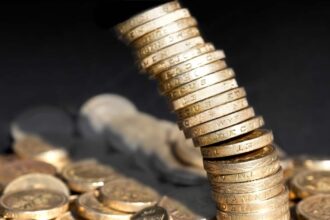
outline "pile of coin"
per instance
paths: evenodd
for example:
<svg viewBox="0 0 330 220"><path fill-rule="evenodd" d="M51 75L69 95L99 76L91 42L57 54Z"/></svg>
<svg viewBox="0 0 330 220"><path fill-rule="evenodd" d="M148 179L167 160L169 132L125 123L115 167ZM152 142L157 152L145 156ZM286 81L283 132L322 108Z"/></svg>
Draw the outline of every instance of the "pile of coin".
<svg viewBox="0 0 330 220"><path fill-rule="evenodd" d="M213 44L205 41L201 36L198 28L196 19L192 17L188 9L182 7L178 1L173 1L143 12L116 26L119 38L133 48L141 71L158 81L160 93L167 97L171 108L178 116L178 123L187 138L192 138L195 146L200 147L204 160L204 166L212 187L212 193L218 209L217 219L290 219L288 196L288 191L283 184L283 174L273 142L273 136L271 131L262 128L265 123L262 117L256 115L253 108L249 106L244 88L238 86L233 69L228 67L223 50L216 50Z"/></svg>
<svg viewBox="0 0 330 220"><path fill-rule="evenodd" d="M50 219L63 220L86 219L94 220L99 219L111 220L116 219L126 220L161 219L165 220L174 219L189 219L206 220L192 211L179 202L166 196L162 196L153 189L139 182L120 173L110 166L100 163L92 158L75 162L70 159L68 154L64 149L52 145L39 137L31 135L25 135L13 144L13 149L16 154L0 155L0 219L33 219L40 220ZM61 169L52 165L63 164L63 158L58 155L64 155L65 151L67 162ZM39 157L47 152L48 157Z"/></svg>

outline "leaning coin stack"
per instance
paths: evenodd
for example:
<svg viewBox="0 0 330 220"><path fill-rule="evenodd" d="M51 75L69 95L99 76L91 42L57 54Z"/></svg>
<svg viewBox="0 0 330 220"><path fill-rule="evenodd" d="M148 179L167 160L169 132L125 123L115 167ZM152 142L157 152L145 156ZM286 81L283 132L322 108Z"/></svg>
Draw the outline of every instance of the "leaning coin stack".
<svg viewBox="0 0 330 220"><path fill-rule="evenodd" d="M132 47L136 56L141 72L147 74L158 81L160 93L168 98L171 108L177 115L179 126L187 138L192 138L195 146L200 147L204 160L204 167L207 172L212 188L212 193L218 209L217 219L290 219L288 199L288 192L283 183L283 174L273 142L272 132L263 128L265 119L256 115L253 108L249 106L244 88L238 86L233 69L227 66L224 51L216 49L212 43L206 42L201 36L198 28L196 19L192 17L188 9L182 8L179 2L173 1L143 12L116 26L116 30L120 39Z"/></svg>

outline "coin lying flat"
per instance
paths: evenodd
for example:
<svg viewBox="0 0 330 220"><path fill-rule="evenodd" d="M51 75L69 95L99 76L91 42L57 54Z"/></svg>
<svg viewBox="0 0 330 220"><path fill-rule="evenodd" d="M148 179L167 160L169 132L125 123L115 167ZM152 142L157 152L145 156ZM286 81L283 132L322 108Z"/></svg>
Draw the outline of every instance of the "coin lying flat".
<svg viewBox="0 0 330 220"><path fill-rule="evenodd" d="M80 110L80 115L78 121L78 128L80 132L84 137L88 137L92 138L96 135L102 134L106 128L110 125L119 117L119 118L137 113L136 106L130 101L124 97L116 94L101 94L93 97L86 101L82 106Z"/></svg>
<svg viewBox="0 0 330 220"><path fill-rule="evenodd" d="M292 189L296 195L300 198L304 198L313 195L317 194L324 193L330 194L330 173L326 171L306 171L304 172L298 173L297 175L293 177L291 184Z"/></svg>
<svg viewBox="0 0 330 220"><path fill-rule="evenodd" d="M78 198L77 203L78 211L79 215L87 219L93 220L97 219L108 220L129 220L131 216L131 214L129 214L117 211L109 208L100 203L95 192L88 192L83 194Z"/></svg>
<svg viewBox="0 0 330 220"><path fill-rule="evenodd" d="M3 193L3 194L7 194L19 191L23 191L33 189L45 189L49 190L58 191L62 193L67 196L71 195L70 194L69 190L65 184L59 179L51 175L45 174L31 173L33 174L27 174L19 177L10 182L6 187Z"/></svg>
<svg viewBox="0 0 330 220"><path fill-rule="evenodd" d="M114 180L118 178L118 173L108 166L103 165L98 163L89 162L89 161L85 162L79 162L73 163L65 167L62 171L62 175L68 183L71 190L78 192L84 192L88 191L93 190L104 185L106 182Z"/></svg>
<svg viewBox="0 0 330 220"><path fill-rule="evenodd" d="M63 213L68 209L68 197L65 195L57 191L35 189L33 190L29 190L16 192L4 195L0 200L0 205L3 210L3 214L5 218L22 219L50 219L54 218Z"/></svg>
<svg viewBox="0 0 330 220"><path fill-rule="evenodd" d="M125 212L131 213L139 211L144 208L155 205L159 201L159 196L157 192L150 188L142 185L138 182L131 179L122 179L106 183L100 190L100 199L102 203L111 208L117 210Z"/></svg>
<svg viewBox="0 0 330 220"><path fill-rule="evenodd" d="M62 110L55 107L47 106L32 108L24 112L17 116L11 124L11 134L14 139L17 140L28 135L38 135L42 137L48 134L52 134L66 136L73 136L74 128L72 120L68 114ZM53 126L48 126L51 124Z"/></svg>
<svg viewBox="0 0 330 220"><path fill-rule="evenodd" d="M60 171L65 165L69 163L69 159L68 152L63 148L54 146L48 143L48 142L37 136L32 135L28 135L14 142L13 148L15 153L20 157L26 159L30 159L39 160L53 165Z"/></svg>
<svg viewBox="0 0 330 220"><path fill-rule="evenodd" d="M169 220L169 216L166 210L163 208L159 206L152 206L141 210L133 216L132 216L131 220Z"/></svg>
<svg viewBox="0 0 330 220"><path fill-rule="evenodd" d="M206 218L200 216L195 213L179 202L173 199L166 196L165 196L159 201L158 205L166 209L171 219L176 220L206 220Z"/></svg>
<svg viewBox="0 0 330 220"><path fill-rule="evenodd" d="M40 161L26 160L20 160L12 162L0 166L0 185L4 186L16 178L22 175L30 173L42 173L46 174L55 175L56 173L56 168L49 164Z"/></svg>
<svg viewBox="0 0 330 220"><path fill-rule="evenodd" d="M306 220L326 220L330 219L330 195L320 194L318 195L311 196L301 201L296 208L299 219Z"/></svg>
<svg viewBox="0 0 330 220"><path fill-rule="evenodd" d="M317 170L330 171L330 161L329 157L325 156L314 156L306 155L302 155L295 158L294 159L295 166L302 167L306 168L310 170Z"/></svg>

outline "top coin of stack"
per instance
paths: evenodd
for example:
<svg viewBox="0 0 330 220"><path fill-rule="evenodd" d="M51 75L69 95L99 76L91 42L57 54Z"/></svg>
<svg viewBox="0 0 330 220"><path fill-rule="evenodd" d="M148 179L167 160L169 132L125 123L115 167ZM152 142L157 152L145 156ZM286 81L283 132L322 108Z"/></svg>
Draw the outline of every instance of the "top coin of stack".
<svg viewBox="0 0 330 220"><path fill-rule="evenodd" d="M179 120L178 124L187 138L192 138L195 146L200 147L204 160L204 168L206 169L218 210L217 218L222 219L289 219L288 191L283 184L283 172L280 167L271 131L262 128L265 123L262 117L255 114L253 107L249 106L244 88L240 87L235 79L234 69L228 68L223 50L217 50L212 43L205 42L198 29L196 19L192 17L188 9L182 8L179 2L173 1L139 14L116 26L118 37L133 48L141 71L156 79L159 84L159 91L168 98L171 108L177 115Z"/></svg>

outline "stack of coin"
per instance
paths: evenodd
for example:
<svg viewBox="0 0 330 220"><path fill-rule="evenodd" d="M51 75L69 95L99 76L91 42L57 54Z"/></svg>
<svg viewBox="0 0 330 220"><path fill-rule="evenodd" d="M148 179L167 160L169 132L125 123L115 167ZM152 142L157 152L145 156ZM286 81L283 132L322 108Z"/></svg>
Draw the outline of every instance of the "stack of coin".
<svg viewBox="0 0 330 220"><path fill-rule="evenodd" d="M160 93L166 96L172 109L178 116L178 123L187 138L192 138L195 146L200 147L204 160L204 167L207 172L218 210L217 219L289 219L288 191L282 183L283 174L273 142L272 132L262 128L265 123L262 117L255 114L253 107L249 106L244 88L238 86L233 69L227 66L224 51L216 49L212 43L206 42L201 36L198 28L196 19L192 17L188 9L182 7L178 1L172 1L141 13L124 22L117 25L116 30L120 39L132 47L136 56L141 72L147 74L158 81Z"/></svg>

